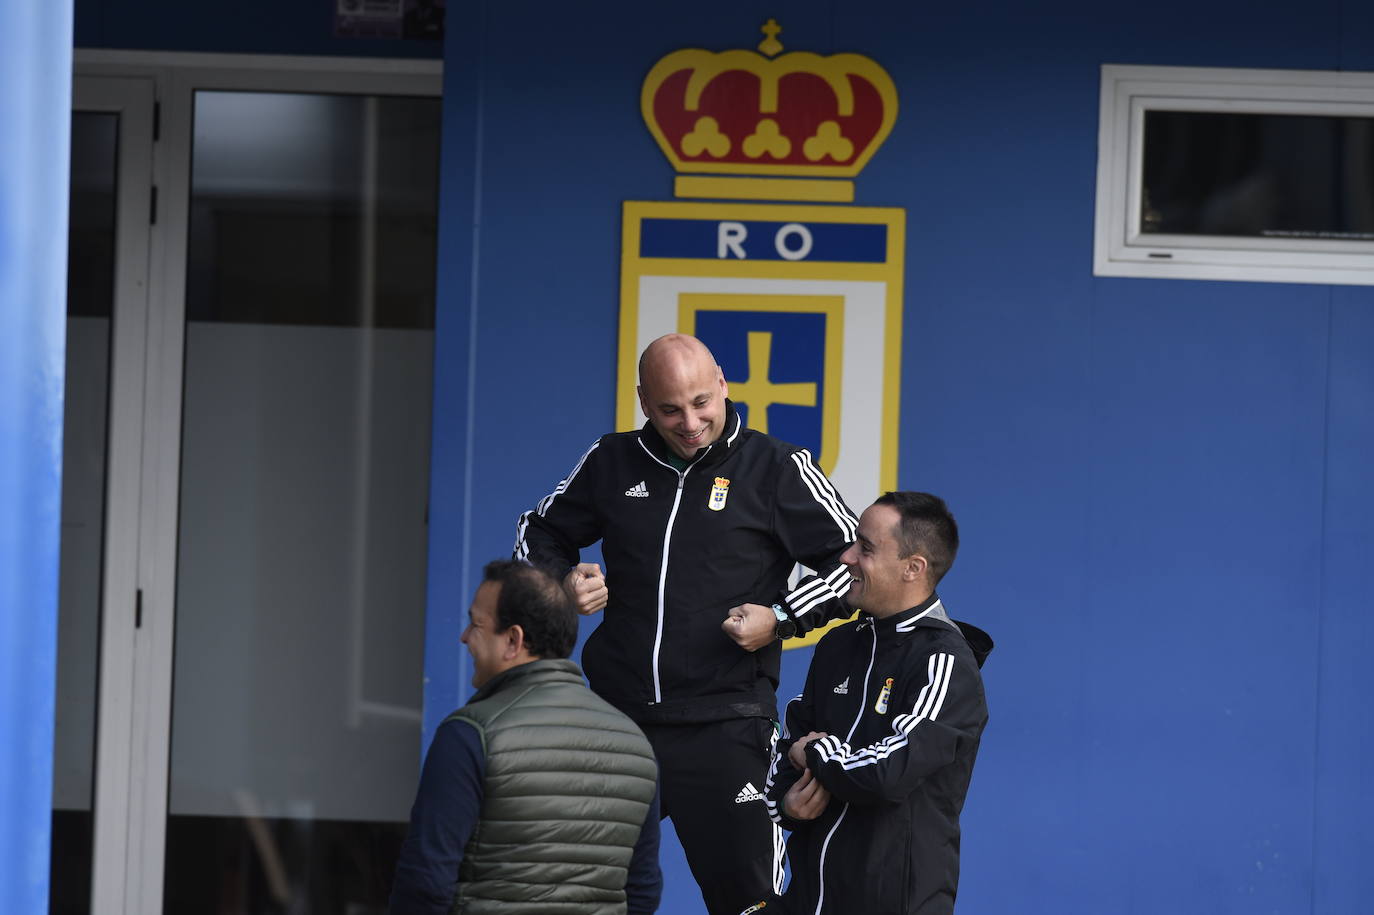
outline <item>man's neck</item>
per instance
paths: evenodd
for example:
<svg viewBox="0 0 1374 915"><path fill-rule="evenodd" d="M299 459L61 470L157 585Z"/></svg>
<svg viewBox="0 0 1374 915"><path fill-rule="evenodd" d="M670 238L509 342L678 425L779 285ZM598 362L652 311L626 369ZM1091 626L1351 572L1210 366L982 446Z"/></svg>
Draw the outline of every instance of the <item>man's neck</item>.
<svg viewBox="0 0 1374 915"><path fill-rule="evenodd" d="M885 609L881 611L868 610L868 614L878 619L883 619L903 613L914 608L921 607L934 602L934 591L923 589L908 594L896 609Z"/></svg>
<svg viewBox="0 0 1374 915"><path fill-rule="evenodd" d="M497 680L510 671L541 659L526 652L516 659L504 664L500 669L495 672L485 681L475 688L480 690Z"/></svg>

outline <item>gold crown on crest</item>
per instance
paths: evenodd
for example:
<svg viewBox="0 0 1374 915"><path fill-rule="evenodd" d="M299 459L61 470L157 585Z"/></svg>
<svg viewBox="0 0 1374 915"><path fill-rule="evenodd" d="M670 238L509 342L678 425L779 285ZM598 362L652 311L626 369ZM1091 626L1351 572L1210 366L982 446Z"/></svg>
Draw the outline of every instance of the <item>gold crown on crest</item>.
<svg viewBox="0 0 1374 915"><path fill-rule="evenodd" d="M650 131L678 174L765 176L794 179L840 179L856 177L890 133L898 112L897 91L888 73L870 58L850 52L826 56L808 52L786 52L776 36L783 30L772 18L762 28L765 38L754 50L732 49L717 53L699 49L680 49L661 58L647 74L641 89L641 112ZM778 183L774 193L742 195L837 200L852 199L852 184L810 181ZM721 191L721 181L696 184L679 177L678 196L742 196ZM696 193L693 188L713 189L715 193Z"/></svg>

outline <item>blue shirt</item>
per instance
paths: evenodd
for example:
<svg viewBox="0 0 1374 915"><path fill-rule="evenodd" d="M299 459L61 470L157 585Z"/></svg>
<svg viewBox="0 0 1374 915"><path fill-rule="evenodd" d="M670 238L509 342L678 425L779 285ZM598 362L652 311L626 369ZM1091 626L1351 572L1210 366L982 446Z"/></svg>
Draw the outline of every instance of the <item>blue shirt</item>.
<svg viewBox="0 0 1374 915"><path fill-rule="evenodd" d="M484 793L485 759L477 731L468 723L454 720L443 723L437 731L425 761L407 835L400 853L390 903L390 915L448 915L457 891L459 869L467 843L477 825ZM629 915L649 915L657 909L662 889L662 875L658 864L660 804L657 788L631 858L625 890Z"/></svg>

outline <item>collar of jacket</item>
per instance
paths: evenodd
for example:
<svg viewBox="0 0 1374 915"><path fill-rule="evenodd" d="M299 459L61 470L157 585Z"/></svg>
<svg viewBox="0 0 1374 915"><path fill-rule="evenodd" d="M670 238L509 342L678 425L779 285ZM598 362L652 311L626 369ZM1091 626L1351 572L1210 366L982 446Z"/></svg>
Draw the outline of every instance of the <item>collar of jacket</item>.
<svg viewBox="0 0 1374 915"><path fill-rule="evenodd" d="M868 624L874 626L879 636L884 636L898 631L909 632L916 628L930 626L946 626L944 619L948 619L963 637L974 656L977 665L980 669L995 646L989 634L975 625L948 617L946 608L943 619L924 615L941 599L934 592L926 601L901 613L882 619L863 613L862 618ZM909 624L897 630L904 623Z"/></svg>
<svg viewBox="0 0 1374 915"><path fill-rule="evenodd" d="M881 635L893 632L899 625L917 620L916 625L926 624L931 625L945 625L941 622L916 619L928 613L940 600L938 594L933 592L925 601L900 613L883 618L879 618L866 614L877 631ZM903 629L912 628L908 626Z"/></svg>
<svg viewBox="0 0 1374 915"><path fill-rule="evenodd" d="M575 662L565 659L538 659L533 661L513 667L496 675L486 682L469 700L469 704L486 698L520 681L541 673L564 673L584 683L582 671Z"/></svg>
<svg viewBox="0 0 1374 915"><path fill-rule="evenodd" d="M724 427L727 431L704 449L698 451L697 456L689 463L689 467L707 466L724 460L731 448L736 447L742 438L743 427L738 413L732 401L727 398L725 402L726 408ZM641 440L652 456L666 464L670 464L670 449L651 423L646 421L639 434Z"/></svg>

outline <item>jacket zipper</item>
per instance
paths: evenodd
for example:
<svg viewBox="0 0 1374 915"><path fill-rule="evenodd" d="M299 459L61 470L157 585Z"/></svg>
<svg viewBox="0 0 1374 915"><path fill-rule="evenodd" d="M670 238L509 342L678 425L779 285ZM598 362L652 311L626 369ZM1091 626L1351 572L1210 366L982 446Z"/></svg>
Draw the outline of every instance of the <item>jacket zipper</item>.
<svg viewBox="0 0 1374 915"><path fill-rule="evenodd" d="M670 542L674 524L684 489L686 476L696 460L680 470L661 460L650 451L641 437L639 444L649 458L679 476L673 505L667 523L664 536L658 592L657 625L654 644L653 657L654 699L648 704L652 706L662 702L662 695L659 662L665 612L666 579L668 568Z"/></svg>
<svg viewBox="0 0 1374 915"><path fill-rule="evenodd" d="M676 516L683 494L687 473L715 447L715 442L708 446L704 453L700 453L688 463L686 467L680 470L657 458L640 437L638 444L651 459L679 476L673 506L668 519L664 537L658 592L657 623L653 654L654 698L650 706L662 703L662 695L659 662L664 623L666 599L666 578L668 569L670 541ZM735 430L726 441L731 443L743 427L737 416Z"/></svg>
<svg viewBox="0 0 1374 915"><path fill-rule="evenodd" d="M829 844L847 814L849 805L846 801L843 809L823 841L817 872L819 887L818 899L814 915L819 915L824 904L825 890L825 877L824 870ZM858 711L844 742L849 744L867 709L868 688L876 656L877 641L876 622L870 626L872 634L872 644L869 665L865 674L863 692Z"/></svg>
<svg viewBox="0 0 1374 915"><path fill-rule="evenodd" d="M678 472L678 482L673 505L668 519L664 537L658 593L657 624L653 656L654 696L653 704L662 703L662 696L659 665L660 651L664 625L665 609L666 579L668 568L670 540L685 484L685 479L690 466Z"/></svg>

